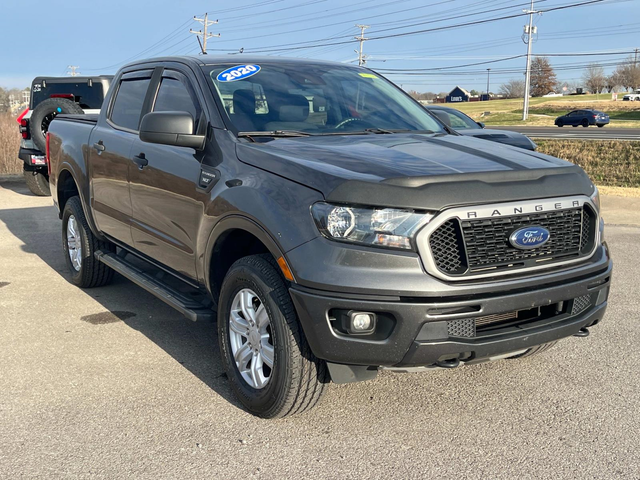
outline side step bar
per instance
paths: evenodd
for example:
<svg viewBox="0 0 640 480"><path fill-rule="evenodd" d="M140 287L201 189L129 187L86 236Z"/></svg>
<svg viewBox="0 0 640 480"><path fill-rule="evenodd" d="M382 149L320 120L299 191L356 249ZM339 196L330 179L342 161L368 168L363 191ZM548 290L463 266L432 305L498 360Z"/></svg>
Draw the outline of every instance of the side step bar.
<svg viewBox="0 0 640 480"><path fill-rule="evenodd" d="M96 259L103 263L177 310L185 316L193 321L202 320L215 320L216 314L212 309L174 289L141 270L121 256L114 253L100 251L96 251L95 254Z"/></svg>

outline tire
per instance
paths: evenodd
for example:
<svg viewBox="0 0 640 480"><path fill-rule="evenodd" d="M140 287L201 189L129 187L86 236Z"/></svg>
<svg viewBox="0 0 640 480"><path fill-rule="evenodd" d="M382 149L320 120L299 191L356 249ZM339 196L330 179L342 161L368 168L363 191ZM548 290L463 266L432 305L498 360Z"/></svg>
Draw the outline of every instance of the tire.
<svg viewBox="0 0 640 480"><path fill-rule="evenodd" d="M529 357L543 353L551 348L558 342L556 341L544 344L528 349L525 353L520 354L509 358L510 359L517 359Z"/></svg>
<svg viewBox="0 0 640 480"><path fill-rule="evenodd" d="M27 170L26 167L23 171L26 184L29 189L34 195L39 196L50 196L50 189L49 180L48 176L41 172L32 170Z"/></svg>
<svg viewBox="0 0 640 480"><path fill-rule="evenodd" d="M46 134L50 123L57 114L82 114L84 113L81 107L73 101L63 98L50 98L41 102L34 110L29 120L29 130L31 138L38 149L44 153L46 150Z"/></svg>
<svg viewBox="0 0 640 480"><path fill-rule="evenodd" d="M598 124L597 126L598 128L602 128L606 125L602 124Z"/></svg>
<svg viewBox="0 0 640 480"><path fill-rule="evenodd" d="M585 128L589 127L589 121L585 119L581 122L582 127L586 127Z"/></svg>
<svg viewBox="0 0 640 480"><path fill-rule="evenodd" d="M77 195L68 200L63 211L62 224L62 241L65 258L71 274L71 282L82 288L90 288L104 286L113 280L114 271L95 258L94 253L99 250L107 252L115 252L115 245L110 242L97 239L91 230L86 220L81 202ZM75 238L72 243L81 246L80 251L76 248L72 249L76 254L75 259L79 262L74 265L69 245L72 240L69 236L68 226L71 221L74 226Z"/></svg>
<svg viewBox="0 0 640 480"><path fill-rule="evenodd" d="M558 121L556 125L561 128L565 125L564 124L562 121Z"/></svg>
<svg viewBox="0 0 640 480"><path fill-rule="evenodd" d="M239 400L250 413L263 418L279 418L301 413L310 409L316 405L323 393L328 380L327 364L314 356L307 342L282 274L270 254L244 257L233 264L225 277L221 289L218 312L218 334L222 361L233 391ZM234 359L234 352L242 352L239 362ZM255 377L253 366L257 366L258 373ZM253 380L260 376L261 385ZM247 310L241 305L252 305Z"/></svg>

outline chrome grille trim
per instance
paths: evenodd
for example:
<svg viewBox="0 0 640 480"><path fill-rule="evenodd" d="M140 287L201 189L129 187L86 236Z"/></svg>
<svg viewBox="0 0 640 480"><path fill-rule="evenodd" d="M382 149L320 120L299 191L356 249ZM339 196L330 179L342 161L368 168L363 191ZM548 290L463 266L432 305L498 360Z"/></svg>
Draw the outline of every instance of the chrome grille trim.
<svg viewBox="0 0 640 480"><path fill-rule="evenodd" d="M471 219L496 218L506 216L523 215L531 213L538 213L571 209L588 204L596 214L595 222L598 226L600 219L600 213L589 197L585 195L564 197L516 202L510 202L473 206L459 207L446 209L436 215L416 236L416 245L425 269L432 276L449 281L463 281L484 278L518 274L574 264L583 262L593 256L600 244L599 229L596 229L594 245L591 251L577 258L534 266L520 268L512 270L464 275L447 275L438 269L429 242L431 234L452 218L461 221Z"/></svg>

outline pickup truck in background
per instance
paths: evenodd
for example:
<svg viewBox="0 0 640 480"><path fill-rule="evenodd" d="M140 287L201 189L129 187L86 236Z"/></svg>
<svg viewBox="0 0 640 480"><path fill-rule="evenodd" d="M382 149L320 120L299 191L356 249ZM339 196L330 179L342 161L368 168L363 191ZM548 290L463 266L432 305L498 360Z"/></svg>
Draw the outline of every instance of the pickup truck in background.
<svg viewBox="0 0 640 480"><path fill-rule="evenodd" d="M623 97L623 101L640 101L640 89L636 89L633 93L629 93L624 95Z"/></svg>
<svg viewBox="0 0 640 480"><path fill-rule="evenodd" d="M46 135L50 122L59 114L71 114L98 113L109 87L112 76L76 76L74 77L37 77L32 81L29 107L22 112L17 119L22 139L19 151L19 157L24 163L23 170L26 183L31 192L39 196L50 196L48 167L45 159Z"/></svg>
<svg viewBox="0 0 640 480"><path fill-rule="evenodd" d="M47 150L53 199L62 220L63 249L73 283L83 288L105 286L117 271L193 320L216 320L221 358L233 391L249 412L269 419L303 412L316 404L329 381L343 383L371 379L381 370L400 372L450 368L506 358L520 358L543 352L563 337L585 337L605 314L612 272L597 189L579 166L539 153L457 134L393 84L367 68L319 61L243 56L244 65L234 64L229 57L162 57L133 63L119 70L98 115L59 115L50 125Z"/></svg>

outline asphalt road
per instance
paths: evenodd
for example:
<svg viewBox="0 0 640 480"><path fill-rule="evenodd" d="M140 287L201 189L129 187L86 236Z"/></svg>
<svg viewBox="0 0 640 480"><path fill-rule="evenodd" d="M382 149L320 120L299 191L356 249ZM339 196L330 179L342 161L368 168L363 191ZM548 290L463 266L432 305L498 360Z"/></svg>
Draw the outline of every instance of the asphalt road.
<svg viewBox="0 0 640 480"><path fill-rule="evenodd" d="M623 140L640 141L640 128L611 128L607 126L600 128L593 126L587 128L566 126L561 128L557 127L517 126L491 126L487 128L513 131L521 133L533 138L560 139L578 139L601 140Z"/></svg>
<svg viewBox="0 0 640 480"><path fill-rule="evenodd" d="M423 374L382 374L372 382L331 387L318 408L302 416L276 421L258 420L242 410L233 398L219 361L213 325L191 323L150 295L119 276L112 286L83 291L69 284L60 243L60 224L49 199L31 196L21 183L0 183L0 478L41 478L313 478L317 479L444 478L503 479L526 478L640 478L640 312L639 286L640 228L608 225L606 234L617 264L607 318L586 338L569 338L542 356Z"/></svg>

